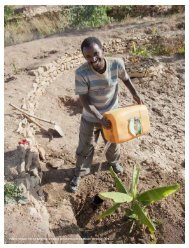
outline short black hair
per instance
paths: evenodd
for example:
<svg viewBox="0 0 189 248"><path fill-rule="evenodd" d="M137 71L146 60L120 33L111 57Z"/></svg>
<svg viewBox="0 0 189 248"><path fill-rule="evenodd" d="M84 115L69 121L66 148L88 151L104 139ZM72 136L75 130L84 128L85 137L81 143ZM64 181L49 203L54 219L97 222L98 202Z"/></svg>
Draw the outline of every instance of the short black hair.
<svg viewBox="0 0 189 248"><path fill-rule="evenodd" d="M103 47L101 42L98 38L94 37L89 37L85 39L84 39L81 45L81 50L83 53L83 49L84 47L88 48L93 44L95 43L96 44L102 49L102 47Z"/></svg>

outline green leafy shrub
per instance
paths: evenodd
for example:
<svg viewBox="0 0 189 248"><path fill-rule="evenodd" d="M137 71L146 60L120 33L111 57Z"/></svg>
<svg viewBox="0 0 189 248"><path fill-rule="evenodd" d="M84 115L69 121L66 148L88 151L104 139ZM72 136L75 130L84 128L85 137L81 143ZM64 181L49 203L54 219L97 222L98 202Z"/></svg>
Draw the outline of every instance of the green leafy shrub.
<svg viewBox="0 0 189 248"><path fill-rule="evenodd" d="M109 7L103 6L88 5L84 6L74 6L70 7L70 22L72 27L82 28L91 27L99 27L103 25L108 24L110 21L110 17L107 16L107 8Z"/></svg>
<svg viewBox="0 0 189 248"><path fill-rule="evenodd" d="M168 56L179 53L181 50L181 53L184 52L185 43L184 38L183 36L177 37L173 37L169 38L158 35L154 35L151 40L150 44L147 45L147 49L152 55L156 56L156 55L160 56L163 55Z"/></svg>
<svg viewBox="0 0 189 248"><path fill-rule="evenodd" d="M14 183L6 183L4 186L4 202L7 203L22 201L25 201L26 199L27 198L22 195L22 193L23 193L21 189Z"/></svg>
<svg viewBox="0 0 189 248"><path fill-rule="evenodd" d="M18 74L18 70L15 64L16 63L11 63L13 74L16 74L14 75Z"/></svg>
<svg viewBox="0 0 189 248"><path fill-rule="evenodd" d="M144 57L149 57L150 56L150 52L148 51L146 47L137 47L135 42L132 43L132 47L131 54L134 55L138 55Z"/></svg>
<svg viewBox="0 0 189 248"><path fill-rule="evenodd" d="M185 55L185 47L183 46L184 47L180 47L178 50L178 54L183 55Z"/></svg>
<svg viewBox="0 0 189 248"><path fill-rule="evenodd" d="M140 193L137 191L137 187L139 179L139 168L135 166L133 172L132 180L130 190L127 190L121 179L116 175L111 166L110 170L111 174L114 179L116 187L119 192L100 192L99 197L104 200L110 199L113 201L113 205L105 211L98 216L97 219L102 219L114 213L117 208L123 203L129 203L131 208L127 207L125 209L125 215L129 218L140 223L147 227L151 234L155 234L154 233L156 229L156 223L150 219L147 209L147 206L166 197L175 192L181 187L178 184L167 186L156 188Z"/></svg>
<svg viewBox="0 0 189 248"><path fill-rule="evenodd" d="M116 21L120 21L125 19L132 12L133 6L134 5L115 5L113 6L109 6L107 10L107 15L112 18Z"/></svg>
<svg viewBox="0 0 189 248"><path fill-rule="evenodd" d="M172 48L171 47L160 44L156 44L158 45L154 45L152 49L151 47L151 51L152 55L162 55L169 56L174 53Z"/></svg>
<svg viewBox="0 0 189 248"><path fill-rule="evenodd" d="M145 57L147 58L153 56L170 56L176 54L184 55L185 53L185 48L184 37L174 38L169 38L163 37L157 34L158 32L156 28L153 30L152 31L152 37L149 43L142 46L141 44L140 46L136 43L138 42L132 41L132 43L130 49L130 53L133 55Z"/></svg>
<svg viewBox="0 0 189 248"><path fill-rule="evenodd" d="M14 6L10 6L6 5L5 7L4 5L4 23L6 26L7 21L13 17L14 15L14 10L15 12Z"/></svg>

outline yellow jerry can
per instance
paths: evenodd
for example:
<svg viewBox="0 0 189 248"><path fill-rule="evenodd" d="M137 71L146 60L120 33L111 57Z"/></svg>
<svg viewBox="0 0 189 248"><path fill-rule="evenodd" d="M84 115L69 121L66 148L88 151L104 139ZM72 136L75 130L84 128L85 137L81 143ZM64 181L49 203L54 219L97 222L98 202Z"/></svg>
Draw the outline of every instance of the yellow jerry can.
<svg viewBox="0 0 189 248"><path fill-rule="evenodd" d="M106 140L112 143L122 143L138 137L149 132L150 130L150 123L148 111L147 107L144 105L132 105L127 107L114 109L105 113L104 114L103 116L107 118L111 123L112 126L111 129L107 129L103 128L103 132Z"/></svg>

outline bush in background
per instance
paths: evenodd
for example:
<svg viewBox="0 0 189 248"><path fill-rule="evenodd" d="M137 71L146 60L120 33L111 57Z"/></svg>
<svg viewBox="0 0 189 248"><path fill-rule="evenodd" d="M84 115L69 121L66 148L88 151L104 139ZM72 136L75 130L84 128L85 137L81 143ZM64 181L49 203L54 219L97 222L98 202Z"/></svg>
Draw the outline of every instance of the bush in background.
<svg viewBox="0 0 189 248"><path fill-rule="evenodd" d="M110 23L110 17L108 17L107 12L107 10L110 8L107 6L99 6L91 5L93 6L88 5L90 6L74 6L70 7L70 26L78 28L95 27L99 27L104 25Z"/></svg>
<svg viewBox="0 0 189 248"><path fill-rule="evenodd" d="M4 9L4 25L6 25L7 21L12 18L13 18L15 9L14 6L5 6Z"/></svg>

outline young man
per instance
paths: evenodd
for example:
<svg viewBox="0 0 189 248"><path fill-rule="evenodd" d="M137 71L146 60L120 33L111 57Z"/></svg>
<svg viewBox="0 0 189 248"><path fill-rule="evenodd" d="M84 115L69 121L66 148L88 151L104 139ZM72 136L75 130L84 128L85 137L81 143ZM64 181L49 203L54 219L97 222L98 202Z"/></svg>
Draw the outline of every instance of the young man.
<svg viewBox="0 0 189 248"><path fill-rule="evenodd" d="M142 102L135 89L125 69L123 60L119 58L105 58L103 55L103 48L101 42L95 37L88 37L81 43L81 50L86 61L86 62L77 69L75 75L75 91L78 95L83 107L83 111L80 124L79 143L76 152L77 159L76 163L75 174L70 184L70 190L75 193L78 189L80 180L80 177L89 174L94 152L94 145L93 145L95 137L94 132L95 128L100 129L98 127L111 128L111 123L103 117L103 113L110 110L118 107L118 78L121 79L128 89L137 103L141 104ZM124 168L119 164L120 152L120 148L119 144L112 143L109 147L106 153L106 157L109 166L111 166L116 173L122 173Z"/></svg>

